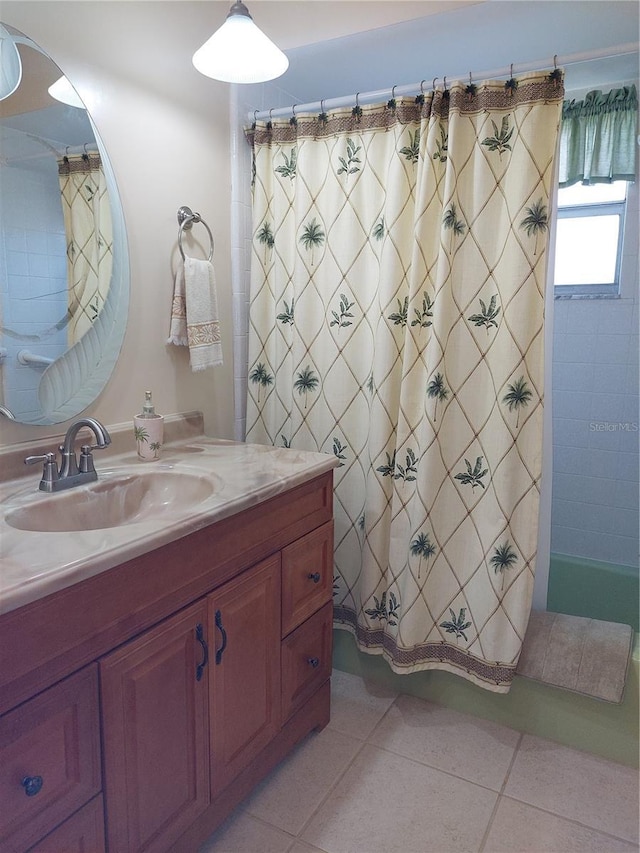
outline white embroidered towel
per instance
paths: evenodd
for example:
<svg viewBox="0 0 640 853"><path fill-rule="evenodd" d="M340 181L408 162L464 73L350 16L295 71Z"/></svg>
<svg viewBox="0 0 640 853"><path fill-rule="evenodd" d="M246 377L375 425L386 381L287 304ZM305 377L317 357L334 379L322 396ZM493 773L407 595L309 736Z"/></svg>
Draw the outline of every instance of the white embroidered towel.
<svg viewBox="0 0 640 853"><path fill-rule="evenodd" d="M176 272L170 322L170 335L166 343L173 344L177 346L188 346L186 319L186 310L184 276L184 268L183 264L179 264Z"/></svg>
<svg viewBox="0 0 640 853"><path fill-rule="evenodd" d="M221 365L223 362L214 269L209 261L190 258L185 258L184 269L179 268L176 277L169 343L189 346L191 367L194 372L213 366Z"/></svg>

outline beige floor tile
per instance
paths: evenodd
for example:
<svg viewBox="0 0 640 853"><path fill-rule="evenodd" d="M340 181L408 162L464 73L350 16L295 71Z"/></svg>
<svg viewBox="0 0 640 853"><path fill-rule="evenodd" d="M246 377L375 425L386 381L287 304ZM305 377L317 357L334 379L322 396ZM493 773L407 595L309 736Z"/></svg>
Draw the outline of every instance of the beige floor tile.
<svg viewBox="0 0 640 853"><path fill-rule="evenodd" d="M527 735L523 738L504 793L514 798L584 824L597 830L634 842L638 842L638 771L596 756L573 749L539 738Z"/></svg>
<svg viewBox="0 0 640 853"><path fill-rule="evenodd" d="M358 676L334 670L331 679L331 728L360 739L366 739L394 701L398 694L372 682L366 681Z"/></svg>
<svg viewBox="0 0 640 853"><path fill-rule="evenodd" d="M288 853L294 840L291 836L240 811L235 811L230 817L200 848L198 853Z"/></svg>
<svg viewBox="0 0 640 853"><path fill-rule="evenodd" d="M243 805L248 813L292 834L297 834L344 771L362 745L360 741L325 727L322 732L311 735L266 778Z"/></svg>
<svg viewBox="0 0 640 853"><path fill-rule="evenodd" d="M520 736L518 732L504 726L430 703L414 697L401 695L369 739L371 743L498 791L502 787Z"/></svg>
<svg viewBox="0 0 640 853"><path fill-rule="evenodd" d="M461 853L478 850L497 798L495 793L398 755L366 745L332 793L301 834L302 839L330 853L441 853Z"/></svg>
<svg viewBox="0 0 640 853"><path fill-rule="evenodd" d="M311 846L302 841L298 840L291 849L288 853L326 853L326 851L323 851L316 847Z"/></svg>
<svg viewBox="0 0 640 853"><path fill-rule="evenodd" d="M538 809L502 796L483 853L633 853L638 847Z"/></svg>

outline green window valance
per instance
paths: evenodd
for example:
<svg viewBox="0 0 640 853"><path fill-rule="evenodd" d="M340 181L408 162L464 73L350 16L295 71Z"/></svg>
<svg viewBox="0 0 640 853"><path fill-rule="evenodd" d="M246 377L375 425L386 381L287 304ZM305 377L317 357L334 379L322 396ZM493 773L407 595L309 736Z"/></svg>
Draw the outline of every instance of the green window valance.
<svg viewBox="0 0 640 853"><path fill-rule="evenodd" d="M590 91L582 101L566 100L563 105L560 145L559 186L564 187L580 182L587 184L608 183L618 180L635 181L636 172L637 130L637 118L638 104L636 86L632 85L612 90L607 93L598 90Z"/></svg>

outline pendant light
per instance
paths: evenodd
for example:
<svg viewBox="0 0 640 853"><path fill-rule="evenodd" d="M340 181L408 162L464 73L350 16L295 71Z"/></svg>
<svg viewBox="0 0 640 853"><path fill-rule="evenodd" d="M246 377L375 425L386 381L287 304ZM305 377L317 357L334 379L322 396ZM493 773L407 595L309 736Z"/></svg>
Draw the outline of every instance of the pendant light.
<svg viewBox="0 0 640 853"><path fill-rule="evenodd" d="M15 92L20 83L22 75L22 65L19 53L16 45L11 35L5 27L0 24L0 100L5 99Z"/></svg>
<svg viewBox="0 0 640 853"><path fill-rule="evenodd" d="M85 105L73 87L69 82L67 78L63 75L52 84L48 89L49 95L55 99L67 105L82 109L86 109Z"/></svg>
<svg viewBox="0 0 640 853"><path fill-rule="evenodd" d="M245 84L263 82L280 76L287 70L289 63L287 56L255 25L246 5L238 0L231 7L225 22L195 53L192 60L196 69L204 75L221 81Z"/></svg>

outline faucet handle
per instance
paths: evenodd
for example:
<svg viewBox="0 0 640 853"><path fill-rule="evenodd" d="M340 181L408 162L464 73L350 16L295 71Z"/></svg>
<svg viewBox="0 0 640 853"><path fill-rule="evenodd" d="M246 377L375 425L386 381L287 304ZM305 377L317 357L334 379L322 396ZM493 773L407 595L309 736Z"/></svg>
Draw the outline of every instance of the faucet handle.
<svg viewBox="0 0 640 853"><path fill-rule="evenodd" d="M55 463L55 454L51 452L47 452L46 454L40 455L29 456L24 459L24 463L28 465L34 464L37 462L42 461L46 464Z"/></svg>
<svg viewBox="0 0 640 853"><path fill-rule="evenodd" d="M91 473L95 472L95 467L93 461L92 450L97 448L91 445L81 445L81 454L79 460L79 473Z"/></svg>
<svg viewBox="0 0 640 853"><path fill-rule="evenodd" d="M40 484L40 490L47 491L51 491L51 484L59 479L59 473L56 461L56 457L53 452L49 452L42 455L29 456L24 459L25 464L30 465L40 461L44 462L42 478Z"/></svg>

